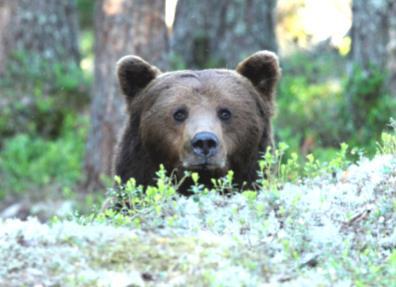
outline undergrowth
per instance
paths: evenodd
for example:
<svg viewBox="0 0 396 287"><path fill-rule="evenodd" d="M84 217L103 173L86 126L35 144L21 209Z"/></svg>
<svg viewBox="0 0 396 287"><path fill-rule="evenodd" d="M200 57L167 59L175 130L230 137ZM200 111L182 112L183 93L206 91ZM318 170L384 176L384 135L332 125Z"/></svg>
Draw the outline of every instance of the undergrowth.
<svg viewBox="0 0 396 287"><path fill-rule="evenodd" d="M354 151L343 143L331 161L323 161L310 154L304 161L281 142L274 151L268 150L260 160L256 188L237 190L233 183L233 173L215 181L214 188L207 188L199 184L199 176L196 172L186 174L194 183L191 188L194 192L193 196L185 197L177 193L177 185L163 167L158 170L156 185L144 188L133 179L123 186L117 177L116 187L109 189L110 207L119 204L118 210L110 208L76 218L78 224L89 228L96 225L126 230L129 239L132 231L137 233L130 241L111 240L101 244L99 251L86 253L106 267L124 271L124 264L133 263L153 276L155 282L171 280L173 272L187 274L184 280L194 286L198 281L205 286L257 286L259 281L281 286L392 286L396 273L393 226L396 219L395 182L395 151L396 131L387 131L379 142L376 156L372 161L363 156L355 165L349 156ZM233 274L233 284L228 284L229 274ZM391 125L395 128L393 119Z"/></svg>
<svg viewBox="0 0 396 287"><path fill-rule="evenodd" d="M385 154L396 154L396 133L395 135L396 129L396 120L392 118L391 118L389 126L390 126L392 130L388 132L383 132L381 136L381 142L377 144L378 148L377 149L378 153Z"/></svg>
<svg viewBox="0 0 396 287"><path fill-rule="evenodd" d="M199 174L195 173L186 173L182 181L190 176L194 184L190 188L193 194L192 198L198 202L203 197L215 194L222 194L226 197L236 193L242 193L248 200L252 201L256 198L258 193L265 192L271 195L275 196L286 183L295 183L303 181L305 179L336 173L342 170L350 164L348 157L349 152L347 144L342 144L335 158L328 162L322 162L310 154L306 157L304 164L297 154L293 152L290 157L285 158L286 153L289 148L285 143L280 143L274 151L269 148L259 161L258 178L253 188L240 190L233 184L233 172L229 171L225 177L211 180L214 186L210 189L199 183ZM157 216L163 216L163 207L166 206L175 198L181 196L177 194L178 186L173 178L167 174L162 165L156 175L156 185L145 187L136 183L135 179L130 179L126 184L122 185L119 177L115 177L116 188L110 188L108 192L108 202L104 205L111 208L106 208L103 213L98 215L97 219L104 220L111 220L117 224L134 224L139 227L141 222L140 216L150 213Z"/></svg>
<svg viewBox="0 0 396 287"><path fill-rule="evenodd" d="M25 193L36 190L43 189L48 185L55 185L64 190L76 184L81 179L82 173L82 165L85 146L85 138L87 126L86 119L81 117L77 118L70 116L65 119L64 124L60 132L60 136L55 140L46 139L41 137L27 134L19 134L9 138L4 141L4 145L0 152L0 199L7 195Z"/></svg>
<svg viewBox="0 0 396 287"><path fill-rule="evenodd" d="M363 147L366 155L373 156L376 151L376 142L380 140L381 132L385 129L389 118L393 115L396 108L396 99L387 92L386 87L387 75L380 69L373 66L368 72L356 66L347 72L345 65L345 57L327 52L317 59L314 53L297 53L282 61L282 78L279 84L277 99L278 114L274 122L275 126L274 130L277 141L287 142L294 149L305 155L313 152L316 157L322 160L329 160L333 157L340 142L344 142L353 147Z"/></svg>
<svg viewBox="0 0 396 287"><path fill-rule="evenodd" d="M343 143L330 161L323 161L316 158L313 154L309 154L304 158L300 158L296 152L289 152L289 145L280 142L275 150L268 149L259 161L258 177L254 188L240 190L233 184L233 172L229 171L225 177L211 181L214 186L210 189L199 183L199 175L195 173L186 173L182 181L190 177L194 183L191 187L192 197L195 201L201 201L203 196L209 197L214 194L222 194L226 197L240 192L252 203L259 193L264 192L274 199L285 184L296 183L301 183L307 180L320 177L329 177L337 178L338 174L353 163L352 158L361 158L362 154ZM175 183L175 179L161 166L156 175L156 185L145 187L138 185L133 178L123 185L119 177L115 177L115 187L109 189L107 207L102 213L91 215L91 219L95 218L101 221L111 221L117 224L133 224L137 227L141 225L141 217L151 213L157 217L165 216L164 207L171 203L175 198L180 197L177 193L178 184ZM396 154L396 127L395 122L392 118L390 126L395 130L382 133L382 140L378 145L377 154Z"/></svg>

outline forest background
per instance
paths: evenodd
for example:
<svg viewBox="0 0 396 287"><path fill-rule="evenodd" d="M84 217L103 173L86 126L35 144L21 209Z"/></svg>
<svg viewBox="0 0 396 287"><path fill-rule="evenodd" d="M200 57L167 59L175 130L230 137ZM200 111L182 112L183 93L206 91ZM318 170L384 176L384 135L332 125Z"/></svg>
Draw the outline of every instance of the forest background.
<svg viewBox="0 0 396 287"><path fill-rule="evenodd" d="M396 6L393 1L331 0L210 1L174 0L100 0L0 1L0 210L4 209L16 202L22 201L36 202L48 197L60 198L82 197L82 210L102 201L107 186L112 185L111 168L114 149L126 115L124 100L118 89L114 72L116 60L127 54L136 54L164 70L221 67L233 68L241 59L258 50L267 49L279 53L283 74L277 94L277 115L274 121L275 140L289 145L284 160L297 153L302 162L313 157L325 162L335 157L342 143L346 143L355 152L349 156L353 161L359 155L373 156L382 131L389 129L389 122L396 109Z"/></svg>
<svg viewBox="0 0 396 287"><path fill-rule="evenodd" d="M0 286L396 286L396 123L395 119L396 101L396 2L391 0L106 0L0 0ZM260 157L258 175L254 189L235 190L232 172L214 182L214 188L209 189L198 183L198 174L191 174L193 196L179 196L172 180L160 168L154 186L142 187L132 180L123 186L110 174L114 149L126 117L124 99L116 82L115 67L118 58L135 53L165 71L188 68L234 67L243 58L263 48L275 51L280 57L282 76L277 93L277 113L274 119L275 150ZM101 208L105 202L121 198L117 206L121 212Z"/></svg>

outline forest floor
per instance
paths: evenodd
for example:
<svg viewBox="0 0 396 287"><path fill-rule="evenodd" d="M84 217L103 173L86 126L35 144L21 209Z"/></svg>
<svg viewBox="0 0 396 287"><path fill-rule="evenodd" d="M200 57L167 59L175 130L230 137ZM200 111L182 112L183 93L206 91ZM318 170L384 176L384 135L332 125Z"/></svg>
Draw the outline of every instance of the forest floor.
<svg viewBox="0 0 396 287"><path fill-rule="evenodd" d="M371 159L362 159L345 170L332 174L326 174L293 184L287 183L270 191L248 192L227 196L212 192L198 196L184 197L177 196L164 201L153 209L147 208L128 218L114 215L111 221L106 220L106 216L76 217L69 219L53 219L44 223L33 217L23 221L18 219L0 219L0 286L389 286L396 286L396 155L381 155Z"/></svg>

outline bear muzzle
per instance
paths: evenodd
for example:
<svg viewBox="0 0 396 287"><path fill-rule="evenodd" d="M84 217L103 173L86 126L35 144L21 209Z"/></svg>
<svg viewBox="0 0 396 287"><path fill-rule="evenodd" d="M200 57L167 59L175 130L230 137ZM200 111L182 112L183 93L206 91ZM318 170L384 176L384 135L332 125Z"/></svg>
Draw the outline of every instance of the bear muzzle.
<svg viewBox="0 0 396 287"><path fill-rule="evenodd" d="M204 159L208 159L216 155L218 151L219 143L219 141L217 137L214 133L208 132L200 132L195 135L191 141L191 143L192 149L194 154L199 157L203 157Z"/></svg>
<svg viewBox="0 0 396 287"><path fill-rule="evenodd" d="M222 146L218 137L213 132L202 131L195 134L191 140L187 148L188 152L183 161L183 168L190 170L200 171L201 170L221 170L225 169L226 163L224 152Z"/></svg>

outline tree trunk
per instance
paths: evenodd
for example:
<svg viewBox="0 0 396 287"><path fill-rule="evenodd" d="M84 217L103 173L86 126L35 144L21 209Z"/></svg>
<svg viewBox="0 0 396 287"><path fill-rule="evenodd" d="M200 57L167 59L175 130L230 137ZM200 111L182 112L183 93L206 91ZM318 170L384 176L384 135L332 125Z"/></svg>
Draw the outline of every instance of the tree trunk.
<svg viewBox="0 0 396 287"><path fill-rule="evenodd" d="M389 37L388 20L388 0L354 0L352 8L353 10L352 38L352 58L354 63L365 70L370 70L370 66L374 65L381 68L385 66L387 53L386 49Z"/></svg>
<svg viewBox="0 0 396 287"><path fill-rule="evenodd" d="M115 73L116 62L123 56L130 54L138 55L161 68L166 68L166 56L168 49L167 30L164 19L165 5L163 0L101 0L97 2L95 21L96 37L93 97L91 109L91 125L88 137L86 152L85 169L87 178L86 185L89 190L100 187L102 183L101 176L111 176L114 151L115 146L126 117L124 98L120 94Z"/></svg>
<svg viewBox="0 0 396 287"><path fill-rule="evenodd" d="M81 103L80 93L76 92L78 83L67 81L70 77L74 79L78 77L80 56L79 52L78 37L77 11L74 0L0 0L0 117L3 123L0 127L0 141L5 138L21 132L38 134L45 137L57 137L60 131L68 110L73 107L76 99Z"/></svg>
<svg viewBox="0 0 396 287"><path fill-rule="evenodd" d="M390 102L385 106L380 102L388 100L386 95L392 91L392 78L395 79L395 46L394 42L395 36L395 19L396 17L394 0L353 0L352 45L351 57L354 67L349 78L347 91L348 99L348 107L352 120L350 127L352 132L356 134L362 133L367 140L373 137L384 127L390 116ZM367 127L368 121L378 131L368 131Z"/></svg>
<svg viewBox="0 0 396 287"><path fill-rule="evenodd" d="M390 5L389 14L390 12L389 32L388 55L388 68L390 76L389 81L389 89L391 94L395 99L396 97L396 3L392 2Z"/></svg>
<svg viewBox="0 0 396 287"><path fill-rule="evenodd" d="M74 0L12 0L0 0L0 74L4 73L8 60L12 53L21 52L36 56L45 61L51 63L55 62L60 63L71 60L78 64L79 62L79 52L77 34L77 16Z"/></svg>
<svg viewBox="0 0 396 287"><path fill-rule="evenodd" d="M172 41L172 49L176 55L181 57L188 67L203 67L223 65L232 68L243 58L256 51L265 49L275 51L277 50L275 31L274 27L275 23L275 13L276 0L270 0L266 1L254 0L243 1L237 0L219 0L215 1L207 0L198 1L190 0L179 0L177 6Z"/></svg>

